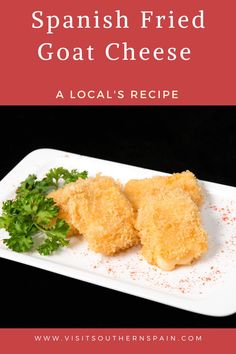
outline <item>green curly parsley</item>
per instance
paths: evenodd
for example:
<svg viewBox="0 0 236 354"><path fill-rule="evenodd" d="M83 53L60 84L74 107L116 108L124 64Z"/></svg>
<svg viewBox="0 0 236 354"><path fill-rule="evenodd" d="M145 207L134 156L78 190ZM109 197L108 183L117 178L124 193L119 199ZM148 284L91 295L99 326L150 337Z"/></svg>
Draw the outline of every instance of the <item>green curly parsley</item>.
<svg viewBox="0 0 236 354"><path fill-rule="evenodd" d="M80 172L73 170L69 171L61 167L50 170L42 180L38 180L36 175L30 175L21 183L16 192L16 198L13 200L8 200L3 203L2 214L0 217L0 228L4 229L8 232L10 237L3 241L7 247L17 252L26 252L32 250L35 243L35 236L40 232L44 235L43 240L37 248L38 252L42 255L49 255L61 247L68 245L66 238L69 230L69 226L64 220L58 219L54 222L59 213L59 208L52 198L47 198L47 194L51 191L63 186L69 183L74 182L80 178L86 179L88 175L86 171Z"/></svg>

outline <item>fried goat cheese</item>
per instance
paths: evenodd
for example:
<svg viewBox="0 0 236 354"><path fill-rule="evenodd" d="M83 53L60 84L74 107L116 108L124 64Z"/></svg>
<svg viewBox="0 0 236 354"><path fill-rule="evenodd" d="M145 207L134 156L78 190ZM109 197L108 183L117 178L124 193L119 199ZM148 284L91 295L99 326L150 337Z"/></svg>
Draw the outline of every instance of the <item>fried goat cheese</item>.
<svg viewBox="0 0 236 354"><path fill-rule="evenodd" d="M134 212L131 204L121 189L121 185L109 177L97 175L95 178L89 178L85 180L80 180L76 182L77 186L77 193L71 196L68 204L71 220L74 227L80 231L88 242L91 250L107 255L113 255L118 252L129 248L140 242L137 232L134 227Z"/></svg>
<svg viewBox="0 0 236 354"><path fill-rule="evenodd" d="M207 251L207 234L201 225L200 214L199 210L197 206L186 192L180 189L169 189L163 188L155 195L148 195L143 201L138 211L136 227L139 231L142 247L142 254L151 265L156 265L163 270L167 271L171 271L178 265L185 265L190 264L193 260L197 259Z"/></svg>
<svg viewBox="0 0 236 354"><path fill-rule="evenodd" d="M73 226L68 208L68 202L72 195L76 192L77 188L77 184L75 183L72 183L68 184L64 187L54 191L48 194L48 198L52 198L57 205L58 205L60 209L59 211L58 218L66 221L70 228L69 233L68 231L67 237L80 234L79 233L79 231Z"/></svg>
<svg viewBox="0 0 236 354"><path fill-rule="evenodd" d="M156 176L156 177L137 180L130 180L125 186L125 193L131 202L135 209L139 208L140 204L145 196L155 194L162 188L166 187L173 188L179 188L183 190L189 194L194 202L200 207L203 202L203 194L200 186L197 179L193 173L189 171L186 171L181 173L175 173L169 176Z"/></svg>

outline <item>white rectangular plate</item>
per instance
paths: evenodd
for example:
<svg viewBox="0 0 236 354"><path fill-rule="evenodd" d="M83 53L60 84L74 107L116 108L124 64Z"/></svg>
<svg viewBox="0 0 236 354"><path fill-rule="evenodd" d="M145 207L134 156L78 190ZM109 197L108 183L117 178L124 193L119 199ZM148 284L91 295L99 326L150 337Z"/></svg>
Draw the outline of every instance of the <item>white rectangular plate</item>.
<svg viewBox="0 0 236 354"><path fill-rule="evenodd" d="M209 250L206 255L193 265L178 268L172 272L165 272L147 263L141 256L139 247L133 248L114 257L106 257L88 250L86 242L81 238L75 239L69 247L60 250L48 257L41 256L35 252L20 254L7 249L2 241L7 235L5 231L0 230L0 257L26 264L91 283L158 302L194 312L214 316L226 316L236 312L236 188L202 181L201 184L205 191L206 200L202 210L202 218L204 226L209 235ZM50 168L62 166L70 169L87 170L90 176L94 176L100 172L104 175L109 175L124 183L133 178L140 178L151 177L155 175L163 175L164 173L102 160L50 149L39 149L26 156L0 183L0 202L13 197L18 184L30 174L37 174L40 179Z"/></svg>

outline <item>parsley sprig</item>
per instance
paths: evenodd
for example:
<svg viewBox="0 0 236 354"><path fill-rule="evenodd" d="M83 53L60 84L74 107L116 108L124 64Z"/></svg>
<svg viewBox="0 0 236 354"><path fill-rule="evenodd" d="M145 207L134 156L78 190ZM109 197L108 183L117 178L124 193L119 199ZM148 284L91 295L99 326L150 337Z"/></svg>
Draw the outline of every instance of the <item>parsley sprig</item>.
<svg viewBox="0 0 236 354"><path fill-rule="evenodd" d="M52 198L47 198L47 194L51 191L75 181L80 178L87 179L87 171L79 172L76 170L69 171L61 167L50 170L42 180L38 180L36 175L30 175L21 183L16 192L16 198L12 200L8 200L3 203L2 214L0 217L0 227L8 231L10 237L3 240L7 247L17 252L26 252L32 250L35 243L35 236L40 232L44 235L43 242L36 248L41 255L49 255L61 247L68 245L68 241L66 237L69 231L69 226L66 221L57 218L60 210Z"/></svg>

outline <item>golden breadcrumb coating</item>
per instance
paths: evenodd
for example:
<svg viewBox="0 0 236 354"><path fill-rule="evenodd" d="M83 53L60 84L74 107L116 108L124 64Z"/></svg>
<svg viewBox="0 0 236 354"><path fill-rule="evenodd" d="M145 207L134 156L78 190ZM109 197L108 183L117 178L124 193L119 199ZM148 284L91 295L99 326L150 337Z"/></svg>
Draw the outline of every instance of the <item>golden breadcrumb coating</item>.
<svg viewBox="0 0 236 354"><path fill-rule="evenodd" d="M140 204L142 200L146 194L152 194L157 192L161 188L167 187L176 188L180 188L189 194L195 203L200 207L203 202L203 195L202 190L199 184L197 179L193 173L189 171L185 171L181 173L175 173L169 176L157 176L152 178L138 179L134 179L129 181L125 186L125 193L132 204L134 208L138 209Z"/></svg>
<svg viewBox="0 0 236 354"><path fill-rule="evenodd" d="M156 176L156 177L137 180L130 180L125 186L125 193L132 204L134 208L138 209L143 198L148 195L155 194L162 188L166 187L177 188L182 189L189 194L194 202L200 207L203 202L203 194L200 186L197 179L193 173L189 171L187 171L180 173L175 173L169 176Z"/></svg>
<svg viewBox="0 0 236 354"><path fill-rule="evenodd" d="M207 251L207 234L201 226L200 213L197 206L190 197L189 194L180 189L171 189L163 188L155 195L150 195L144 198L138 211L136 227L139 231L142 245L142 253L148 262L159 267L164 270L173 270L177 265L190 264L194 259L198 259L201 255Z"/></svg>
<svg viewBox="0 0 236 354"><path fill-rule="evenodd" d="M66 237L68 237L79 234L79 232L73 225L71 221L71 219L68 208L68 202L71 197L76 191L77 186L76 183L70 183L64 187L54 191L48 194L48 198L53 198L55 202L60 208L59 215L58 213L58 218L65 220L68 224L70 228L70 230Z"/></svg>
<svg viewBox="0 0 236 354"><path fill-rule="evenodd" d="M113 178L98 175L94 178L89 178L85 180L78 180L76 193L71 196L68 203L71 220L73 224L84 236L88 242L91 250L107 255L112 255L118 252L129 248L134 245L138 244L140 240L134 226L134 213L131 204L121 190L121 185L113 180Z"/></svg>

